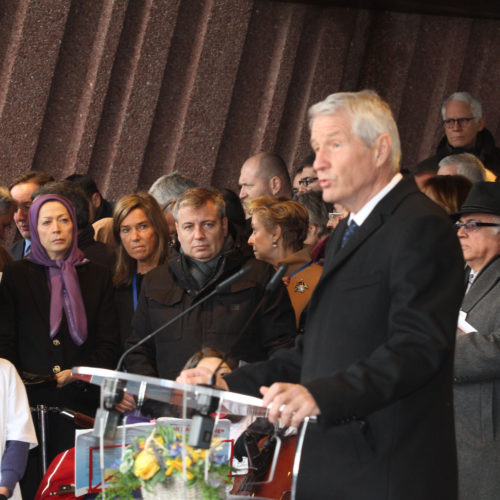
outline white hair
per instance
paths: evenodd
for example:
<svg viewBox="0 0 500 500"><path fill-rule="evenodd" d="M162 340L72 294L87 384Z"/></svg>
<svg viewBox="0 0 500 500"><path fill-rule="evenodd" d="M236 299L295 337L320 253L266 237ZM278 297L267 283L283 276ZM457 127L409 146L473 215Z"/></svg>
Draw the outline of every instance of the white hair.
<svg viewBox="0 0 500 500"><path fill-rule="evenodd" d="M399 171L401 156L401 150L399 134L392 112L388 104L380 98L374 90L364 90L359 92L342 92L331 94L324 100L310 107L308 114L310 128L317 117L323 115L332 115L341 110L345 110L351 119L352 130L363 142L368 147L372 147L376 139L382 134L387 134L391 140L390 163L394 172Z"/></svg>
<svg viewBox="0 0 500 500"><path fill-rule="evenodd" d="M483 117L482 105L478 100L469 93L464 91L452 93L442 104L441 111L442 119L445 120L446 118L446 108L447 104L451 101L456 101L463 102L469 105L471 109L473 116L476 120Z"/></svg>
<svg viewBox="0 0 500 500"><path fill-rule="evenodd" d="M486 171L482 162L475 156L469 153L463 153L446 156L438 163L439 167L443 167L451 165L455 165L457 168L456 174L464 176L474 183L486 180Z"/></svg>

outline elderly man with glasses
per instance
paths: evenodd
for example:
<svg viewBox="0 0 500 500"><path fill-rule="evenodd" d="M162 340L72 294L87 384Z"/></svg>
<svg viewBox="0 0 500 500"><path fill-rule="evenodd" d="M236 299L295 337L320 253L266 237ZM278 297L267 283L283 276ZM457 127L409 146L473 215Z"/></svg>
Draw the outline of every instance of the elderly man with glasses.
<svg viewBox="0 0 500 500"><path fill-rule="evenodd" d="M500 430L500 221L500 183L480 182L473 186L457 217L456 227L469 273L468 286L462 305L458 323L454 371L454 401L459 473L459 499L474 498L478 500L497 498L500 487L500 475L497 470L500 459L500 442L498 438Z"/></svg>
<svg viewBox="0 0 500 500"><path fill-rule="evenodd" d="M436 172L438 168L438 163L446 156L453 154L470 153L480 159L486 168L490 170L496 175L500 175L500 149L496 147L493 136L489 130L485 128L485 122L481 103L477 99L467 92L455 92L444 101L441 108L442 122L445 135L438 144L436 154L418 163L411 171L416 174L424 172Z"/></svg>

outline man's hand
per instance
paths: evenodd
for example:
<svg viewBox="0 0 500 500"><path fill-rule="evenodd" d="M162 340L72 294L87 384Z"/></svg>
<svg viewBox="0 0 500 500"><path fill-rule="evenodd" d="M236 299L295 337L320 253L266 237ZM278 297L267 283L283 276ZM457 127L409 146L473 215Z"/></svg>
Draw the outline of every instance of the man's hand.
<svg viewBox="0 0 500 500"><path fill-rule="evenodd" d="M124 392L122 400L115 406L115 408L118 412L123 413L134 410L136 407L135 398L130 394L126 392Z"/></svg>
<svg viewBox="0 0 500 500"><path fill-rule="evenodd" d="M208 385L214 372L206 367L198 367L182 371L175 381L186 384L197 385ZM215 384L214 388L223 390L228 391L229 389L228 385L220 375L216 375Z"/></svg>
<svg viewBox="0 0 500 500"><path fill-rule="evenodd" d="M319 416L320 410L315 400L308 390L302 385L286 383L275 383L268 387L262 386L259 391L264 395L263 406L269 408L268 418L273 424L279 420L281 425L297 427L301 424L305 417L312 416Z"/></svg>

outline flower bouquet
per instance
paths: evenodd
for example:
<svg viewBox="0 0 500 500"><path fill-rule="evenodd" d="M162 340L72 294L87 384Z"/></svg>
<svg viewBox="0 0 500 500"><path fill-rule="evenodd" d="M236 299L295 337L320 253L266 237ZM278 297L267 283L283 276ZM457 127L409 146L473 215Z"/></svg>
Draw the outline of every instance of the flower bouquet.
<svg viewBox="0 0 500 500"><path fill-rule="evenodd" d="M118 470L114 471L105 490L107 498L133 499L133 491L141 488L143 498L159 499L163 497L174 500L175 498L184 499L184 476L183 457L186 474L186 486L189 498L208 500L218 500L226 497L226 485L231 482L229 475L232 469L228 458L221 445L220 439L214 438L209 450L196 449L184 443L181 434L174 431L172 427L157 425L148 437L141 436L131 445L127 446ZM205 478L205 469L208 469L207 480Z"/></svg>

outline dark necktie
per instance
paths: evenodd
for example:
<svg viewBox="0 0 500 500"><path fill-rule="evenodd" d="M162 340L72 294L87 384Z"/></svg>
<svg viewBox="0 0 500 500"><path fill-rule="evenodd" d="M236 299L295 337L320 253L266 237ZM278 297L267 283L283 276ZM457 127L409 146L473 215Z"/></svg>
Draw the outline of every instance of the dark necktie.
<svg viewBox="0 0 500 500"><path fill-rule="evenodd" d="M341 243L341 247L344 247L347 242L359 227L354 220L351 220L351 221L348 225L343 235Z"/></svg>

